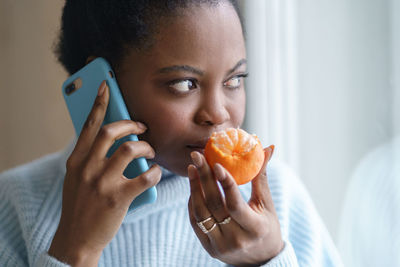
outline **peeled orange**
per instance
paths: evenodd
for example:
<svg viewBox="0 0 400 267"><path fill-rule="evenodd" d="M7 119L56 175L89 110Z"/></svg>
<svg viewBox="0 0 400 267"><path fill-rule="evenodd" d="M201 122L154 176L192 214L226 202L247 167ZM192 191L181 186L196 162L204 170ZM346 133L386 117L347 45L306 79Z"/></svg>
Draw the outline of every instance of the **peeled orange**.
<svg viewBox="0 0 400 267"><path fill-rule="evenodd" d="M238 185L244 184L252 180L259 173L264 161L264 152L261 144L257 136L252 135L241 129L237 128L228 128L225 130L213 133L209 139L205 147L204 154L207 161L210 166L213 167L215 163L221 164L233 177Z"/></svg>

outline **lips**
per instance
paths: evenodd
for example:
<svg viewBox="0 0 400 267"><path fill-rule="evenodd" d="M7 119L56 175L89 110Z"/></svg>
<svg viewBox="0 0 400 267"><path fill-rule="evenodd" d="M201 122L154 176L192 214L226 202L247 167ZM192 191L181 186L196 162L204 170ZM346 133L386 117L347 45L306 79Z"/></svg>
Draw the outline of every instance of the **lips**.
<svg viewBox="0 0 400 267"><path fill-rule="evenodd" d="M209 138L207 137L208 138L203 138L199 140L187 145L187 146L189 149L198 151L202 153L204 153L204 149Z"/></svg>

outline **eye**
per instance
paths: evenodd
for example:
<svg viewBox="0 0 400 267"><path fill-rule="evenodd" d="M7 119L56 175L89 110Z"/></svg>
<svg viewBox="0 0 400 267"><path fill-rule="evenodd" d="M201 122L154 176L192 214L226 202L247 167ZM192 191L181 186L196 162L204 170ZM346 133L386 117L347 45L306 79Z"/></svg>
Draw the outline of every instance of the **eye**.
<svg viewBox="0 0 400 267"><path fill-rule="evenodd" d="M230 79L224 83L224 86L226 86L230 88L235 88L239 87L241 83L240 78L241 77L234 77Z"/></svg>
<svg viewBox="0 0 400 267"><path fill-rule="evenodd" d="M169 84L169 88L170 88L176 92L181 93L185 93L196 88L197 88L195 81L190 79L186 79L184 80L177 80L170 83Z"/></svg>
<svg viewBox="0 0 400 267"><path fill-rule="evenodd" d="M237 75L231 78L230 79L223 83L223 85L231 89L235 89L240 87L242 79L243 78L247 77L249 75L246 73L238 75Z"/></svg>

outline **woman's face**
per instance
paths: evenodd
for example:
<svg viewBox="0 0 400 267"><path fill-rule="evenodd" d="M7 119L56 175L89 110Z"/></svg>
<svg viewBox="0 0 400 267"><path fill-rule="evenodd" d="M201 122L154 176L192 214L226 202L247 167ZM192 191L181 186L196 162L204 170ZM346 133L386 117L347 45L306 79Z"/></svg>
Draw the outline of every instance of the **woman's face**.
<svg viewBox="0 0 400 267"><path fill-rule="evenodd" d="M132 49L123 62L117 78L133 121L144 122L148 128L147 132L138 138L146 141L155 149L156 155L154 161L173 172L183 176L187 175L187 166L191 162L190 153L195 150L203 152L206 140L212 132L224 129L228 127L239 127L243 121L245 110L245 93L242 75L246 75L246 61L245 46L240 21L233 7L228 2L212 7L205 5L187 10L184 15L168 20L162 20L161 26L157 34L155 44L145 52Z"/></svg>

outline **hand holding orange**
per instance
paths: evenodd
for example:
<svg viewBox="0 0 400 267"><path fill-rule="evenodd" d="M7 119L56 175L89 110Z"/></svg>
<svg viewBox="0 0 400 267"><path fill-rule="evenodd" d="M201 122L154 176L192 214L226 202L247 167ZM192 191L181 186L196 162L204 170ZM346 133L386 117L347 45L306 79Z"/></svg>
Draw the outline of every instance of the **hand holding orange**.
<svg viewBox="0 0 400 267"><path fill-rule="evenodd" d="M252 180L259 173L264 161L264 152L260 141L257 136L252 135L241 129L237 128L227 128L225 130L213 133L209 139L205 147L204 154L207 161L210 166L213 166L217 163L221 164L233 177L238 185L244 184Z"/></svg>
<svg viewBox="0 0 400 267"><path fill-rule="evenodd" d="M191 153L193 164L189 164L188 171L191 195L189 199L188 207L191 225L204 248L218 259L231 265L239 266L261 264L276 256L284 247L278 218L268 185L267 173L265 169L274 149L272 145L264 150L256 135L251 135L240 129L229 128L224 131L213 133L206 144L203 155L196 150ZM246 201L237 185L246 183L252 180L250 200Z"/></svg>

